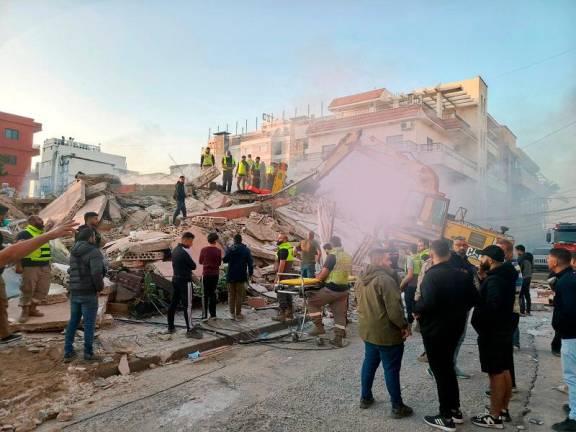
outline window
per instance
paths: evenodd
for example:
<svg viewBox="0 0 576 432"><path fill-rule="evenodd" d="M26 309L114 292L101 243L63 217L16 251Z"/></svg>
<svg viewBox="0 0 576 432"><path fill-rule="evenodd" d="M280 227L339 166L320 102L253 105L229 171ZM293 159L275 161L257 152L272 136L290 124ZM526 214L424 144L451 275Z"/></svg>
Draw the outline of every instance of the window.
<svg viewBox="0 0 576 432"><path fill-rule="evenodd" d="M486 237L486 236L476 232L471 232L469 237L468 239L468 243L472 246L476 248L481 249L485 247Z"/></svg>
<svg viewBox="0 0 576 432"><path fill-rule="evenodd" d="M386 143L389 144L398 144L402 143L403 139L403 135L394 135L392 136L387 136L386 139Z"/></svg>
<svg viewBox="0 0 576 432"><path fill-rule="evenodd" d="M5 128L4 134L6 138L16 140L20 139L19 138L19 131L15 129Z"/></svg>
<svg viewBox="0 0 576 432"><path fill-rule="evenodd" d="M10 155L0 154L0 162L9 165L16 165L17 163L17 157L13 155Z"/></svg>

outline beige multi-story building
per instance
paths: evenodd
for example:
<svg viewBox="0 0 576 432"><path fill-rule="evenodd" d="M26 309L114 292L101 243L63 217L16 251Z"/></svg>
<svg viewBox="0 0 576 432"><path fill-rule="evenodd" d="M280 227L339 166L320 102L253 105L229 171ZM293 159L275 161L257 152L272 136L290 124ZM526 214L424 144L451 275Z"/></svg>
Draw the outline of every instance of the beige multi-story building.
<svg viewBox="0 0 576 432"><path fill-rule="evenodd" d="M364 144L377 148L383 146L391 147L432 167L439 176L441 191L451 200L450 211L455 212L460 206L468 209L468 219L489 226L510 226L512 232L524 242L541 244L539 227L545 222L542 213L546 208L546 197L554 185L542 176L538 166L516 143L516 137L508 127L500 123L488 113L488 87L480 76L469 79L415 90L397 95L383 88L336 98L329 105L330 115L321 118L303 117L287 120L274 119L264 123L259 131L250 134L215 136L211 142L223 151L225 140L227 147L237 156L250 153L254 156L259 155L265 162L281 160L292 166L313 166L324 158L349 131L363 129Z"/></svg>

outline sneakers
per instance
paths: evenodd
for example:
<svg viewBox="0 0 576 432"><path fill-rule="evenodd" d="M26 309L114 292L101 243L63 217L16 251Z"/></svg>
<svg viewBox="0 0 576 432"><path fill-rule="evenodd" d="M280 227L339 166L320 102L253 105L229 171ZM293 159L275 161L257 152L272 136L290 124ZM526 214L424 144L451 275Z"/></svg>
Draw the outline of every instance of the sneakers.
<svg viewBox="0 0 576 432"><path fill-rule="evenodd" d="M360 398L360 408L363 409L367 409L374 404L375 400L373 398L371 399Z"/></svg>
<svg viewBox="0 0 576 432"><path fill-rule="evenodd" d="M508 409L505 409L501 411L500 418L505 423L510 423L512 422L512 418ZM486 414L489 414L490 412L491 407L488 405L485 406Z"/></svg>
<svg viewBox="0 0 576 432"><path fill-rule="evenodd" d="M85 353L84 356L84 360L88 362L101 362L102 360L103 359L99 356L93 353Z"/></svg>
<svg viewBox="0 0 576 432"><path fill-rule="evenodd" d="M461 410L453 410L452 413L452 419L455 424L463 424L464 422L464 418L463 414Z"/></svg>
<svg viewBox="0 0 576 432"><path fill-rule="evenodd" d="M0 345L5 344L6 344L17 341L22 339L22 335L18 333L13 333L1 339L0 340Z"/></svg>
<svg viewBox="0 0 576 432"><path fill-rule="evenodd" d="M480 427L487 428L500 429L504 429L503 421L500 417L496 418L489 414L484 415L476 416L471 419L472 424Z"/></svg>
<svg viewBox="0 0 576 432"><path fill-rule="evenodd" d="M557 357L561 357L561 352L556 350L553 350L551 351L553 355Z"/></svg>
<svg viewBox="0 0 576 432"><path fill-rule="evenodd" d="M471 375L465 373L458 368L455 368L456 377L459 379L470 379L471 377Z"/></svg>
<svg viewBox="0 0 576 432"><path fill-rule="evenodd" d="M567 418L562 422L552 425L552 430L560 432L576 432L576 420L574 420Z"/></svg>
<svg viewBox="0 0 576 432"><path fill-rule="evenodd" d="M424 422L430 426L434 428L442 430L448 432L455 432L456 428L455 423L452 418L445 418L440 415L435 416L424 416Z"/></svg>
<svg viewBox="0 0 576 432"><path fill-rule="evenodd" d="M564 412L568 414L569 414L571 410L569 404L564 404L563 407Z"/></svg>
<svg viewBox="0 0 576 432"><path fill-rule="evenodd" d="M73 361L77 356L76 352L74 350L73 352L64 354L63 361L65 363L69 363Z"/></svg>
<svg viewBox="0 0 576 432"><path fill-rule="evenodd" d="M406 405L402 404L401 406L394 408L392 408L391 417L395 419L399 419L412 416L413 414L413 409L410 407Z"/></svg>
<svg viewBox="0 0 576 432"><path fill-rule="evenodd" d="M188 338L201 339L203 338L203 334L200 330L196 328L191 328L193 329L188 330L186 334L187 339Z"/></svg>

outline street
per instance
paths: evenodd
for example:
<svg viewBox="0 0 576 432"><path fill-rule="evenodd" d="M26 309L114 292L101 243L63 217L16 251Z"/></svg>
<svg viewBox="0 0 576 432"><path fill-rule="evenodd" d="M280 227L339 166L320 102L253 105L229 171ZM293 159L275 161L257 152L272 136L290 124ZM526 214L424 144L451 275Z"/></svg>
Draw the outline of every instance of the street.
<svg viewBox="0 0 576 432"><path fill-rule="evenodd" d="M353 324L349 345L343 349L320 348L311 342L246 345L237 346L217 357L193 364L186 360L133 375L106 390L96 393L92 399L75 408L73 421L67 424L48 422L38 430L51 431L57 425L67 431L92 431L109 430L136 431L300 431L426 431L431 429L422 422L422 415L437 413L436 392L433 379L427 375L425 365L415 360L423 349L418 333L407 342L402 372L403 396L407 404L414 408L416 414L409 419L395 420L389 418L389 404L380 369L375 380L374 392L377 403L367 411L359 409L359 373L363 356L362 343ZM549 312L536 312L521 320L522 348L515 356L519 392L514 395L511 412L517 425L524 425L527 430L547 430L552 423L562 419L561 407L567 397L552 388L561 384L560 361L549 352L549 341L551 337ZM467 417L483 411L489 399L484 395L488 378L480 372L474 332L470 327L460 357L460 367L474 376L469 380L460 380L462 409ZM459 431L479 430L466 422ZM530 420L545 422L543 426L531 425Z"/></svg>

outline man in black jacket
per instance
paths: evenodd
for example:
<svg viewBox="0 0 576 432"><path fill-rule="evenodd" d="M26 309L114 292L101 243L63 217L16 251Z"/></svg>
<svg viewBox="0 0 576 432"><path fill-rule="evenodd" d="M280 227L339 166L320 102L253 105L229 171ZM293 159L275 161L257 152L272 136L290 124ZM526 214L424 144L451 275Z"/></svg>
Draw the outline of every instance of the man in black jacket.
<svg viewBox="0 0 576 432"><path fill-rule="evenodd" d="M562 341L561 355L564 379L569 391L569 414L565 421L553 425L552 430L557 431L576 431L576 274L570 266L571 258L570 252L565 249L554 248L549 251L548 265L553 274L555 295L554 300L554 308L552 320L552 326L559 335Z"/></svg>
<svg viewBox="0 0 576 432"><path fill-rule="evenodd" d="M95 244L98 248L102 247L102 237L100 233L99 233L97 229L100 219L98 213L94 212L88 212L84 214L84 224L79 226L77 233L75 237L75 241L78 241L78 235L82 230L87 229L92 229L94 233L96 238L96 242Z"/></svg>
<svg viewBox="0 0 576 432"><path fill-rule="evenodd" d="M241 312L242 304L248 280L253 277L253 259L250 251L248 247L242 243L242 237L239 233L234 236L234 244L227 249L224 257L223 262L228 264L227 277L229 298L228 299L231 318L234 320L242 320L244 317Z"/></svg>
<svg viewBox="0 0 576 432"><path fill-rule="evenodd" d="M185 200L186 198L185 176L180 176L178 181L175 186L175 190L173 198L176 200L176 208L175 212L173 216L173 223L175 226L178 215L182 213L183 219L187 217Z"/></svg>
<svg viewBox="0 0 576 432"><path fill-rule="evenodd" d="M184 308L184 314L187 330L186 337L190 338L201 339L203 336L201 331L190 322L192 309L192 272L196 269L196 265L188 251L192 247L194 239L194 235L189 232L183 232L180 243L172 250L172 261L173 273L172 284L173 290L171 302L169 306L167 314L168 324L168 333L175 333L176 331L174 322L176 310L181 303Z"/></svg>
<svg viewBox="0 0 576 432"><path fill-rule="evenodd" d="M96 240L95 232L87 227L78 233L76 242L70 252L70 266L68 271L70 276L69 288L70 294L70 317L65 336L64 361L70 363L76 356L73 345L77 328L83 317L84 343L84 359L88 361L96 361L100 359L94 355L93 343L98 307L98 294L104 287L103 281L105 274L104 260L101 252L95 244Z"/></svg>
<svg viewBox="0 0 576 432"><path fill-rule="evenodd" d="M454 365L454 354L459 340L463 332L468 313L477 300L477 291L474 286L471 274L455 267L450 263L451 256L449 243L443 239L432 242L431 249L432 266L425 274L421 284L421 294L415 305L415 311L419 321L422 336L430 367L436 381L440 407L438 416L427 416L423 419L430 426L447 431L456 431L455 423L463 423L463 416L460 410L459 390Z"/></svg>
<svg viewBox="0 0 576 432"><path fill-rule="evenodd" d="M480 427L503 429L503 421L511 421L508 407L512 392L512 380L510 369L512 362L512 336L514 328L513 311L515 299L517 272L510 262L505 263L505 253L499 246L491 245L480 252L480 267L481 273L484 277L480 288L480 297L472 316L472 324L478 335L478 345L482 372L489 374L490 384L490 413L473 417L472 422Z"/></svg>

